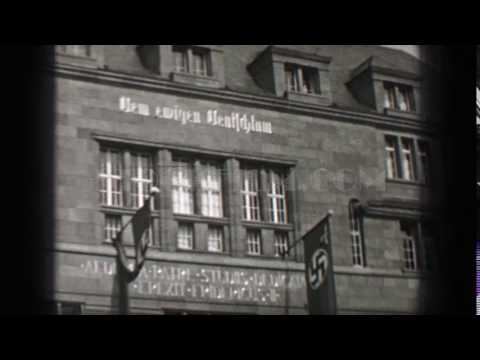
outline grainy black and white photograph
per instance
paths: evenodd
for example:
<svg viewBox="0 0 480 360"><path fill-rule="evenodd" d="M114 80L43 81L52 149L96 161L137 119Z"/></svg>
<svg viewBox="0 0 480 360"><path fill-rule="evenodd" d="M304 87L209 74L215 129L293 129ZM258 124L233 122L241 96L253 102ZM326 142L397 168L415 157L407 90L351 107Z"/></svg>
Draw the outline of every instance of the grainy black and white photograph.
<svg viewBox="0 0 480 360"><path fill-rule="evenodd" d="M406 315L429 314L437 311L433 294L444 265L440 257L446 234L443 216L445 160L442 131L445 119L439 107L430 105L443 101L439 85L444 65L440 56L429 57L424 45L54 45L54 61L47 71L54 87L53 240L50 255L52 274L50 298L55 314L72 315Z"/></svg>

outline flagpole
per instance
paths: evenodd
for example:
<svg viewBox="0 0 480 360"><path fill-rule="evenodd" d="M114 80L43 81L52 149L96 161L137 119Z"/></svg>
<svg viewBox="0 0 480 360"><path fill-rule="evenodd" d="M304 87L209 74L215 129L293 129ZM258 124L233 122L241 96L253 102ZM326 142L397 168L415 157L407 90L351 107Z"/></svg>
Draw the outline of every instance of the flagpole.
<svg viewBox="0 0 480 360"><path fill-rule="evenodd" d="M287 247L287 248L284 252L285 255L289 255L291 249L292 249L298 245L310 231L308 232L299 238L293 243ZM325 218L323 218L320 222L324 221L328 216L329 219L333 215L333 211L331 210L329 210Z"/></svg>
<svg viewBox="0 0 480 360"><path fill-rule="evenodd" d="M288 260L285 259L287 252L282 250L281 254L282 258L285 262L285 266L286 271L285 278L285 315L289 315L290 294L289 288L290 278L290 273L288 265Z"/></svg>
<svg viewBox="0 0 480 360"><path fill-rule="evenodd" d="M116 268L117 274L116 278L119 291L119 315L129 315L129 282L127 281L127 277L125 273L125 269L121 265L120 253L120 249L116 248L117 252L116 261ZM120 230L116 235L112 242L114 243L114 247L117 241L122 241L120 236L129 224L131 224L135 216L135 214ZM146 201L148 204L154 195L161 191L156 187L152 187L149 196ZM126 258L126 253L124 255ZM148 205L151 206L151 204ZM121 244L118 245L121 246Z"/></svg>

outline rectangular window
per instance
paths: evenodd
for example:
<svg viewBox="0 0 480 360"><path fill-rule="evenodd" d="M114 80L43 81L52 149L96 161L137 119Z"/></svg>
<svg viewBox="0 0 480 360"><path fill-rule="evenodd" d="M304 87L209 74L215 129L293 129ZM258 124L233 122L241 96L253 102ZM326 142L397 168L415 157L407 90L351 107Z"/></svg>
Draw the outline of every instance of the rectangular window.
<svg viewBox="0 0 480 360"><path fill-rule="evenodd" d="M177 245L178 249L185 250L192 250L193 248L193 240L194 242L193 233L193 226L192 224L184 223L179 223L178 225L177 236Z"/></svg>
<svg viewBox="0 0 480 360"><path fill-rule="evenodd" d="M208 231L208 251L211 252L216 252L218 253L223 252L223 229L222 227L214 226L209 226Z"/></svg>
<svg viewBox="0 0 480 360"><path fill-rule="evenodd" d="M402 238L403 246L403 260L405 269L414 271L418 269L417 247L418 235L417 223L410 221L400 221L400 229Z"/></svg>
<svg viewBox="0 0 480 360"><path fill-rule="evenodd" d="M259 173L257 169L244 168L241 170L242 178L242 201L243 219L249 221L260 221L259 189L259 182L258 177Z"/></svg>
<svg viewBox="0 0 480 360"><path fill-rule="evenodd" d="M91 45L57 45L56 47L58 51L64 54L81 57L91 57Z"/></svg>
<svg viewBox="0 0 480 360"><path fill-rule="evenodd" d="M172 182L173 212L177 214L194 214L193 203L193 189L192 166L191 162L184 160L174 160L172 168Z"/></svg>
<svg viewBox="0 0 480 360"><path fill-rule="evenodd" d="M360 267L365 267L365 255L364 251L362 234L361 223L360 217L358 209L359 202L356 200L352 200L349 205L349 213L350 229L352 252L352 258L353 266Z"/></svg>
<svg viewBox="0 0 480 360"><path fill-rule="evenodd" d="M286 252L288 248L288 233L286 232L275 232L274 243L274 257L279 257L283 255L281 254L286 254Z"/></svg>
<svg viewBox="0 0 480 360"><path fill-rule="evenodd" d="M401 142L402 148L402 159L403 179L411 181L414 181L416 178L415 170L414 159L413 140L409 139L402 138Z"/></svg>
<svg viewBox="0 0 480 360"><path fill-rule="evenodd" d="M202 195L201 200L202 215L212 217L223 217L222 185L222 167L217 164L205 162L201 164L201 174L200 178L201 190Z"/></svg>
<svg viewBox="0 0 480 360"><path fill-rule="evenodd" d="M111 242L115 238L122 228L122 220L121 216L117 215L106 215L105 218L104 236L104 240L107 242Z"/></svg>
<svg viewBox="0 0 480 360"><path fill-rule="evenodd" d="M286 202L286 180L285 175L280 172L273 170L269 170L267 174L268 176L267 188L267 192L269 211L270 221L274 223L287 223Z"/></svg>
<svg viewBox="0 0 480 360"><path fill-rule="evenodd" d="M306 67L298 66L290 64L285 64L285 82L287 91L300 93L311 94L320 93L319 89L318 80L318 74L315 69Z"/></svg>
<svg viewBox="0 0 480 360"><path fill-rule="evenodd" d="M426 269L431 270L433 267L434 257L438 256L439 251L437 246L438 234L436 231L434 223L428 222L421 222L420 225L420 229L421 239L423 246L425 250L424 259L424 264Z"/></svg>
<svg viewBox="0 0 480 360"><path fill-rule="evenodd" d="M262 253L261 238L261 232L258 230L247 230L247 251L249 255L261 255Z"/></svg>
<svg viewBox="0 0 480 360"><path fill-rule="evenodd" d="M397 160L397 142L396 137L386 136L386 148L385 146L386 157L387 178L391 179L395 179L399 178L399 174Z"/></svg>
<svg viewBox="0 0 480 360"><path fill-rule="evenodd" d="M153 181L153 169L152 158L149 154L137 153L131 153L131 188L132 208L139 208L143 206L144 202L149 196L150 191Z"/></svg>
<svg viewBox="0 0 480 360"><path fill-rule="evenodd" d="M428 184L430 183L430 151L428 143L424 141L418 141L419 158L421 169L421 182Z"/></svg>
<svg viewBox="0 0 480 360"><path fill-rule="evenodd" d="M102 149L100 153L100 158L99 187L100 203L105 206L120 207L123 205L122 178L122 153L119 151L111 149Z"/></svg>
<svg viewBox="0 0 480 360"><path fill-rule="evenodd" d="M188 68L188 55L187 48L183 47L173 47L173 52L175 64L175 70L176 72L185 73L189 71Z"/></svg>
<svg viewBox="0 0 480 360"><path fill-rule="evenodd" d="M208 76L208 53L207 51L203 51L199 49L193 49L192 51L193 63L193 74L201 76Z"/></svg>
<svg viewBox="0 0 480 360"><path fill-rule="evenodd" d="M386 109L397 110L395 111L414 112L415 110L415 104L413 90L411 86L395 84L387 82L385 82L384 85L385 94L384 105Z"/></svg>
<svg viewBox="0 0 480 360"><path fill-rule="evenodd" d="M173 46L173 52L175 67L176 72L184 73L188 73L199 76L210 76L210 54L209 50L196 47L188 46Z"/></svg>

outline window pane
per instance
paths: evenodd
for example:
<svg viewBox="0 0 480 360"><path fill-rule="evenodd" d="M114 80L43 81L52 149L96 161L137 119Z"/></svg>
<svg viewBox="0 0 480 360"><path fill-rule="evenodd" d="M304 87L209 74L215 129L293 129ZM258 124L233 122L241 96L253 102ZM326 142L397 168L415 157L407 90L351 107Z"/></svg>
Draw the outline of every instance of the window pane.
<svg viewBox="0 0 480 360"><path fill-rule="evenodd" d="M395 97L396 99L395 93L395 89L393 85L389 83L384 83L385 97L384 107L387 109L395 109L396 107L396 102Z"/></svg>
<svg viewBox="0 0 480 360"><path fill-rule="evenodd" d="M197 75L203 76L207 76L208 75L207 66L207 54L198 50L193 52L193 57L194 67L193 72Z"/></svg>
<svg viewBox="0 0 480 360"><path fill-rule="evenodd" d="M349 205L349 213L350 231L351 237L352 257L354 266L365 266L365 257L363 247L363 242L361 229L360 218L358 208L359 204L358 200L352 200Z"/></svg>
<svg viewBox="0 0 480 360"><path fill-rule="evenodd" d="M201 176L202 206L202 215L213 217L223 217L222 189L222 168L220 165L212 163L201 163Z"/></svg>
<svg viewBox="0 0 480 360"><path fill-rule="evenodd" d="M277 258L283 254L285 254L288 248L288 233L284 232L275 232L274 247L274 254Z"/></svg>
<svg viewBox="0 0 480 360"><path fill-rule="evenodd" d="M175 63L175 71L178 72L188 72L188 61L187 52L186 48L178 47L174 47L173 50L174 57Z"/></svg>
<svg viewBox="0 0 480 360"><path fill-rule="evenodd" d="M269 199L270 209L269 207L270 217L270 221L276 223L286 223L287 221L286 203L285 182L285 176L281 173L273 170L269 170L268 173L267 196Z"/></svg>
<svg viewBox="0 0 480 360"><path fill-rule="evenodd" d="M419 153L420 164L422 171L422 177L421 181L424 183L430 183L430 152L429 148L428 143L427 143L423 141L419 141L418 143Z"/></svg>
<svg viewBox="0 0 480 360"><path fill-rule="evenodd" d="M393 137L387 136L386 139L386 159L387 177L390 179L394 179L398 178L397 156L396 147L396 139Z"/></svg>
<svg viewBox="0 0 480 360"><path fill-rule="evenodd" d="M261 235L260 231L254 230L247 230L247 251L249 255L261 255Z"/></svg>
<svg viewBox="0 0 480 360"><path fill-rule="evenodd" d="M402 238L403 243L404 257L404 265L406 269L411 270L417 270L417 258L416 249L418 238L417 223L412 221L400 221L400 230Z"/></svg>
<svg viewBox="0 0 480 360"><path fill-rule="evenodd" d="M117 235L120 231L122 227L122 225L121 216L113 215L105 215L104 239L106 242L110 242L114 239L115 239Z"/></svg>
<svg viewBox="0 0 480 360"><path fill-rule="evenodd" d="M151 155L143 153L131 153L131 179L132 187L131 185L132 193L131 192L132 200L132 204L133 208L138 208L143 206L144 202L148 197L153 181L153 172L152 163L153 163Z"/></svg>
<svg viewBox="0 0 480 360"><path fill-rule="evenodd" d="M193 225L191 224L180 223L178 226L177 235L177 245L179 249L188 250L192 250L193 248Z"/></svg>
<svg viewBox="0 0 480 360"><path fill-rule="evenodd" d="M416 176L415 172L414 163L413 141L409 139L402 139L402 143L403 163L403 178L406 180L415 180Z"/></svg>
<svg viewBox="0 0 480 360"><path fill-rule="evenodd" d="M108 149L102 149L100 157L99 183L100 187L99 191L101 203L102 205L119 207L122 206L122 161L121 154L119 151Z"/></svg>
<svg viewBox="0 0 480 360"><path fill-rule="evenodd" d="M181 160L173 161L172 172L172 179L173 209L174 213L183 214L193 214L193 193L192 166L189 162Z"/></svg>
<svg viewBox="0 0 480 360"><path fill-rule="evenodd" d="M220 227L215 227L211 226L213 227L209 227L208 238L208 251L213 252L222 252L223 250L223 229Z"/></svg>
<svg viewBox="0 0 480 360"><path fill-rule="evenodd" d="M259 216L259 212L258 175L258 170L256 169L243 168L241 172L242 172L242 184L243 212L245 220L256 221L260 220Z"/></svg>

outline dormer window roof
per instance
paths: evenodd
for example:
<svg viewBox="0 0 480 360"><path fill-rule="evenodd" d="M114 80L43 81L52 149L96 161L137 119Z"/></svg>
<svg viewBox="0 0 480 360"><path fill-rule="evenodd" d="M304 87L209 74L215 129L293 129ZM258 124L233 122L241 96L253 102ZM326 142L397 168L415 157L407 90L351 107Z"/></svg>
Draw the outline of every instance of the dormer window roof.
<svg viewBox="0 0 480 360"><path fill-rule="evenodd" d="M331 98L329 71L330 57L322 56L314 53L310 53L292 49L282 46L268 46L249 66L249 70L255 81L263 90L292 101L305 102L322 105L331 105Z"/></svg>
<svg viewBox="0 0 480 360"><path fill-rule="evenodd" d="M347 85L359 102L376 110L381 113L395 117L402 117L416 120L420 119L421 109L420 107L421 103L420 94L422 78L420 74L419 66L414 66L410 63L399 67L398 62L394 63L377 56L372 56L362 63L351 72L350 80Z"/></svg>

